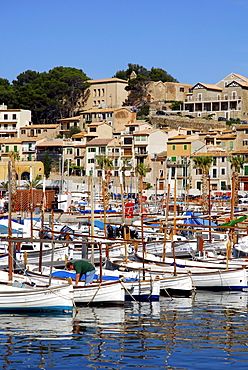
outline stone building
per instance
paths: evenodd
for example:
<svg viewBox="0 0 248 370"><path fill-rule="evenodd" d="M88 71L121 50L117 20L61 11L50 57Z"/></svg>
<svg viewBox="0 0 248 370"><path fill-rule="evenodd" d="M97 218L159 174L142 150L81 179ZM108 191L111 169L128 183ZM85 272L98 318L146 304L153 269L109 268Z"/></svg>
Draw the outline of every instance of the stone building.
<svg viewBox="0 0 248 370"><path fill-rule="evenodd" d="M83 110L87 110L95 108L117 108L121 107L127 98L128 93L125 89L128 83L127 81L117 78L108 78L106 79L89 80L87 81L90 85L88 94L89 96L87 100L82 107Z"/></svg>
<svg viewBox="0 0 248 370"><path fill-rule="evenodd" d="M215 84L198 83L192 87L192 91L188 93L181 112L184 114L190 113L195 117L204 117L212 115L212 117L216 120L221 117L228 120L232 120L239 119L244 121L248 119L248 79L238 74L232 73Z"/></svg>

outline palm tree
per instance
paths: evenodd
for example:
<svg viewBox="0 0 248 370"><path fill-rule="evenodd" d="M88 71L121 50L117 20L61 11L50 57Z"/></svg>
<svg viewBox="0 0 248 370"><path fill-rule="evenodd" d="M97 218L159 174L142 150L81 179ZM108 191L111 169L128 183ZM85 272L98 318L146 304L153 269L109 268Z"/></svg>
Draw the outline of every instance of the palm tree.
<svg viewBox="0 0 248 370"><path fill-rule="evenodd" d="M246 162L243 158L242 156L234 156L230 158L229 161L231 164L231 168L233 169L233 173L234 199L234 206L238 206L238 198L239 182L239 178L238 180L240 169L242 169L245 162Z"/></svg>
<svg viewBox="0 0 248 370"><path fill-rule="evenodd" d="M140 213L142 213L142 197L143 183L143 179L146 175L148 171L148 166L147 166L143 163L141 163L136 166L135 171L136 176L139 176L140 189L139 190L139 197L140 209Z"/></svg>
<svg viewBox="0 0 248 370"><path fill-rule="evenodd" d="M26 184L24 184L24 188L28 190L32 189L30 188L37 189L41 189L42 187L41 179L40 178L38 174L35 179L31 181L29 180L26 181Z"/></svg>
<svg viewBox="0 0 248 370"><path fill-rule="evenodd" d="M106 156L98 156L97 159L98 166L102 169L103 174L102 179L102 191L104 207L104 228L105 236L107 235L106 224L106 211L108 195L108 187L110 176L110 171L113 167L113 163L112 159L111 159Z"/></svg>
<svg viewBox="0 0 248 370"><path fill-rule="evenodd" d="M17 184L16 179L17 181L16 174L16 161L20 159L19 153L14 151L10 151L8 155L10 159L11 163L11 173L10 192L9 196L11 197L12 210L15 211L16 202L17 188Z"/></svg>
<svg viewBox="0 0 248 370"><path fill-rule="evenodd" d="M204 214L208 214L208 177L209 171L211 167L213 160L213 158L212 157L200 156L199 157L193 158L194 164L195 162L195 167L197 167L201 169L202 171L202 192L203 208L203 212Z"/></svg>
<svg viewBox="0 0 248 370"><path fill-rule="evenodd" d="M125 179L126 180L125 172L127 168L129 161L127 158L123 158L122 161L122 165L121 169L123 178L123 189L125 194L126 183Z"/></svg>

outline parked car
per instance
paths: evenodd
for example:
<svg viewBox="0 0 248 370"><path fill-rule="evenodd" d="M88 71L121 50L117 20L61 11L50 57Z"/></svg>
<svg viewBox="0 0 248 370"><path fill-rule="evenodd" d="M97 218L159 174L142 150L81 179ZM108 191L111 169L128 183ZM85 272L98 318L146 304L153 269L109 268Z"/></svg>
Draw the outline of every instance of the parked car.
<svg viewBox="0 0 248 370"><path fill-rule="evenodd" d="M218 117L218 121L226 121L226 118L224 117Z"/></svg>
<svg viewBox="0 0 248 370"><path fill-rule="evenodd" d="M239 121L243 124L247 124L247 122L248 121L244 120Z"/></svg>
<svg viewBox="0 0 248 370"><path fill-rule="evenodd" d="M157 112L156 110L156 115L168 115L168 113L166 113L166 112L162 110L158 110Z"/></svg>

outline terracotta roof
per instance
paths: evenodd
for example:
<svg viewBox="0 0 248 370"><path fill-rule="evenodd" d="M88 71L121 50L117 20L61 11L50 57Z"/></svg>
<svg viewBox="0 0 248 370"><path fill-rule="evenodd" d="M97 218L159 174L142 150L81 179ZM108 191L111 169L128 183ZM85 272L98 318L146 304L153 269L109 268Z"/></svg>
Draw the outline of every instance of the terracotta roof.
<svg viewBox="0 0 248 370"><path fill-rule="evenodd" d="M121 145L120 140L115 138L111 140L107 145L109 147L120 147Z"/></svg>
<svg viewBox="0 0 248 370"><path fill-rule="evenodd" d="M195 84L193 87L193 88L199 84L203 86L208 89L221 91L223 90L219 87L213 84L209 84L198 82L200 83Z"/></svg>
<svg viewBox="0 0 248 370"><path fill-rule="evenodd" d="M76 121L80 120L81 116L76 116L67 118L60 119L56 120L60 122L66 121L64 122L71 121Z"/></svg>
<svg viewBox="0 0 248 370"><path fill-rule="evenodd" d="M45 128L52 129L56 128L60 126L59 124L41 124L37 125L32 125L19 127L22 129L33 129L38 128L36 129Z"/></svg>
<svg viewBox="0 0 248 370"><path fill-rule="evenodd" d="M93 139L86 144L86 146L97 146L106 145L112 140L114 139L102 139L96 138L94 139Z"/></svg>
<svg viewBox="0 0 248 370"><path fill-rule="evenodd" d="M240 81L234 80L230 82L227 86L227 87L233 83L234 82L238 84L239 85L243 86L244 87L248 87L248 81Z"/></svg>
<svg viewBox="0 0 248 370"><path fill-rule="evenodd" d="M92 84L97 83L112 83L117 82L126 83L127 85L128 81L122 79L116 78L105 78L107 79L103 79L89 80L85 81Z"/></svg>
<svg viewBox="0 0 248 370"><path fill-rule="evenodd" d="M231 73L243 80L248 82L248 78L245 77L241 75L236 73Z"/></svg>
<svg viewBox="0 0 248 370"><path fill-rule="evenodd" d="M80 132L71 136L73 137L71 138L78 138L83 137L88 133L84 132Z"/></svg>
<svg viewBox="0 0 248 370"><path fill-rule="evenodd" d="M144 135L150 136L148 135L152 134L150 133L156 131L158 130L151 129L148 129L144 130L133 133L133 136Z"/></svg>
<svg viewBox="0 0 248 370"><path fill-rule="evenodd" d="M223 139L235 139L236 138L236 134L223 134L221 135L217 135L216 138Z"/></svg>
<svg viewBox="0 0 248 370"><path fill-rule="evenodd" d="M63 146L63 140L45 140L47 141L43 141L43 142L38 144L37 146L40 147L57 146Z"/></svg>
<svg viewBox="0 0 248 370"><path fill-rule="evenodd" d="M214 152L203 152L195 154L192 154L191 157L199 157L204 156L209 157L207 156L211 157L215 157L219 156L220 157L224 157L231 156L230 152L222 151L214 151L216 152L212 151Z"/></svg>

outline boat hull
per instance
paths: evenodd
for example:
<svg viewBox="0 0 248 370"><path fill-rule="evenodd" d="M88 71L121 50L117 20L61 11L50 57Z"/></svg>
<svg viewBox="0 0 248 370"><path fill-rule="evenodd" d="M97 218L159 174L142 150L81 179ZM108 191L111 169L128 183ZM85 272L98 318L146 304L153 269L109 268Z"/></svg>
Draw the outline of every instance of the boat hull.
<svg viewBox="0 0 248 370"><path fill-rule="evenodd" d="M106 304L104 305L113 304L120 305L124 304L125 296L124 289L120 281L116 281L112 282L92 283L90 285L82 286L78 285L73 287L74 299L76 304Z"/></svg>
<svg viewBox="0 0 248 370"><path fill-rule="evenodd" d="M35 289L37 288L28 288L11 285L2 284L0 287L0 311L13 311L17 312L24 311L32 311L36 312L45 311L64 313L73 312L73 293L71 285L54 286L43 288ZM19 286L24 286L20 282Z"/></svg>

